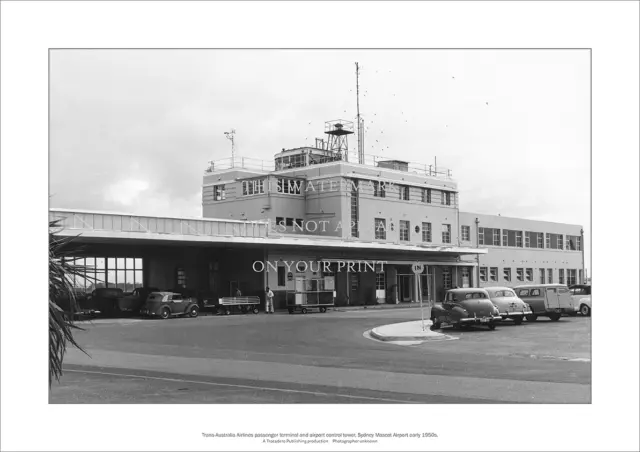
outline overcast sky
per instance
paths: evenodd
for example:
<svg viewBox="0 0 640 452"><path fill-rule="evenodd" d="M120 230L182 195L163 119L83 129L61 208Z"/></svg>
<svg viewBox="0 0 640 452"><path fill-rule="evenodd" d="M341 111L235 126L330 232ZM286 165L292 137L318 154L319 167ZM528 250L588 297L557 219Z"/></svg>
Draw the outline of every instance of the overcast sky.
<svg viewBox="0 0 640 452"><path fill-rule="evenodd" d="M365 153L431 164L436 156L439 166L450 168L459 185L461 210L584 225L588 266L590 233L590 80L588 51L534 50L382 50L368 51L332 50L57 50L50 53L50 187L52 207L121 211L142 214L201 216L201 182L208 161L230 156L230 144L223 133L235 127L238 155L269 160L282 149L310 145L323 134L325 121L336 119L356 120L355 61L361 65L360 111L366 122ZM355 139L349 144L355 150Z"/></svg>

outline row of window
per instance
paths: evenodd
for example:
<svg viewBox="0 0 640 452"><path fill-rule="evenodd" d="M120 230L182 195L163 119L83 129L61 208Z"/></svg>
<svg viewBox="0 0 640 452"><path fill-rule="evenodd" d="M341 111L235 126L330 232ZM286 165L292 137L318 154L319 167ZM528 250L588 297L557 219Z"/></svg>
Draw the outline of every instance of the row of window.
<svg viewBox="0 0 640 452"><path fill-rule="evenodd" d="M75 267L79 274L70 276L73 287L86 293L89 293L98 288L119 288L126 292L130 292L143 285L143 267L141 258L125 257L127 258L97 257L67 257L64 260Z"/></svg>
<svg viewBox="0 0 640 452"><path fill-rule="evenodd" d="M382 240L386 240L387 236L386 219L379 218L375 218L374 224L375 230L375 239ZM422 227L418 226L415 226L415 233L422 233L422 242L432 242L432 224L429 222L422 222ZM410 221L400 220L399 223L399 235L400 241L410 241L410 229L411 231ZM451 224L442 224L442 243L451 243ZM391 225L391 229L393 232L393 222Z"/></svg>
<svg viewBox="0 0 640 452"><path fill-rule="evenodd" d="M507 282L517 281L520 282L534 282L534 268L515 268L515 275L512 274L512 268L504 267L502 274L502 281ZM572 269L566 269L566 282L565 279L565 269L558 269L558 283L570 285L576 284L582 280L582 270ZM498 267L480 267L480 282L499 282L499 271ZM554 283L553 276L553 269L538 268L538 282L541 284Z"/></svg>
<svg viewBox="0 0 640 452"><path fill-rule="evenodd" d="M502 246L507 247L561 249L582 251L582 237L578 236L566 235L566 241L562 242L565 236L560 234L525 231L478 227L478 239L479 245ZM462 226L462 240L470 240L470 226Z"/></svg>
<svg viewBox="0 0 640 452"><path fill-rule="evenodd" d="M444 190L437 190L440 194L440 203L443 205L451 205L453 198L455 202L455 193ZM386 198L386 183L377 181L374 181L373 188L374 186L374 197ZM405 185L399 185L399 199L407 201L410 200L410 187ZM432 203L432 188L421 188L421 201L425 203Z"/></svg>

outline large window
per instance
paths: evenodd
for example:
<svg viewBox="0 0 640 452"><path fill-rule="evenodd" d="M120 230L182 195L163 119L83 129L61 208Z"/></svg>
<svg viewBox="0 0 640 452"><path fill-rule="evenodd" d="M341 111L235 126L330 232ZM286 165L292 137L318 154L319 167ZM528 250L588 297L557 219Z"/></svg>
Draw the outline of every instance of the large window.
<svg viewBox="0 0 640 452"><path fill-rule="evenodd" d="M504 280L507 282L511 282L511 268L504 268L503 271Z"/></svg>
<svg viewBox="0 0 640 452"><path fill-rule="evenodd" d="M432 226L430 222L423 222L422 225L422 241L425 242L432 242Z"/></svg>
<svg viewBox="0 0 640 452"><path fill-rule="evenodd" d="M214 196L214 201L218 201L225 200L226 198L226 192L224 183L219 185L215 185L213 186Z"/></svg>
<svg viewBox="0 0 640 452"><path fill-rule="evenodd" d="M544 268L540 268L539 270L540 284L545 284L545 270Z"/></svg>
<svg viewBox="0 0 640 452"><path fill-rule="evenodd" d="M431 203L432 194L430 188L424 188L422 192L422 202L429 203Z"/></svg>
<svg viewBox="0 0 640 452"><path fill-rule="evenodd" d="M306 165L305 158L305 154L298 154L294 155L276 158L275 163L276 171L298 167L302 167Z"/></svg>
<svg viewBox="0 0 640 452"><path fill-rule="evenodd" d="M566 249L568 250L572 250L581 251L581 237L579 236L575 236L567 235L566 238Z"/></svg>
<svg viewBox="0 0 640 452"><path fill-rule="evenodd" d="M544 233L525 231L525 248L544 248Z"/></svg>
<svg viewBox="0 0 640 452"><path fill-rule="evenodd" d="M258 194L264 194L264 179L257 179L244 181L242 183L243 196Z"/></svg>
<svg viewBox="0 0 640 452"><path fill-rule="evenodd" d="M567 272L567 285L571 286L577 283L576 279L577 277L577 273L576 269L568 269Z"/></svg>
<svg viewBox="0 0 640 452"><path fill-rule="evenodd" d="M559 234L547 233L546 236L546 248L553 249L558 249L562 250L563 248L563 235Z"/></svg>
<svg viewBox="0 0 640 452"><path fill-rule="evenodd" d="M488 269L487 267L480 267L479 271L479 275L480 281L485 282L487 281L487 277Z"/></svg>
<svg viewBox="0 0 640 452"><path fill-rule="evenodd" d="M547 270L548 278L548 282L549 284L553 284L553 269L549 269Z"/></svg>
<svg viewBox="0 0 640 452"><path fill-rule="evenodd" d="M490 228L485 228L479 227L479 245L500 246L500 229Z"/></svg>
<svg viewBox="0 0 640 452"><path fill-rule="evenodd" d="M141 258L132 257L116 258L92 257L69 257L64 260L75 266L81 275L71 276L70 282L75 289L89 293L98 288L110 287L111 288L119 288L126 292L132 292L135 288L143 286L143 262Z"/></svg>
<svg viewBox="0 0 640 452"><path fill-rule="evenodd" d="M277 178L277 192L287 194L300 195L302 191L302 181L300 180L281 178Z"/></svg>
<svg viewBox="0 0 640 452"><path fill-rule="evenodd" d="M462 241L470 241L470 226L463 226L465 225L461 226L461 231Z"/></svg>
<svg viewBox="0 0 640 452"><path fill-rule="evenodd" d="M400 223L400 231L399 229L400 235L400 240L403 241L409 241L410 221L400 220L399 225Z"/></svg>
<svg viewBox="0 0 640 452"><path fill-rule="evenodd" d="M386 220L384 219L379 218L375 218L375 239L386 240Z"/></svg>
<svg viewBox="0 0 640 452"><path fill-rule="evenodd" d="M410 190L409 186L404 186L400 185L399 188L399 198L402 200L410 200Z"/></svg>
<svg viewBox="0 0 640 452"><path fill-rule="evenodd" d="M286 284L286 270L285 266L281 265L277 267L277 285L280 286L285 286Z"/></svg>
<svg viewBox="0 0 640 452"><path fill-rule="evenodd" d="M510 230L504 229L502 234L503 238L502 242L502 246L517 247L523 247L522 236L522 231Z"/></svg>
<svg viewBox="0 0 640 452"><path fill-rule="evenodd" d="M386 196L386 192L385 183L383 182L378 181L374 181L374 196L383 198Z"/></svg>
<svg viewBox="0 0 640 452"><path fill-rule="evenodd" d="M442 243L451 243L451 225L449 224L442 224Z"/></svg>
<svg viewBox="0 0 640 452"><path fill-rule="evenodd" d="M385 290L386 286L386 276L385 272L377 272L376 275L376 290Z"/></svg>
<svg viewBox="0 0 640 452"><path fill-rule="evenodd" d="M524 269L522 268L518 268L516 269L517 281L524 281Z"/></svg>
<svg viewBox="0 0 640 452"><path fill-rule="evenodd" d="M498 268L496 267L490 267L489 278L490 276L490 281L495 282L499 281L498 280Z"/></svg>
<svg viewBox="0 0 640 452"><path fill-rule="evenodd" d="M448 191L442 191L441 194L441 204L444 205L451 205L451 195L452 193Z"/></svg>
<svg viewBox="0 0 640 452"><path fill-rule="evenodd" d="M559 269L558 273L559 279L558 277L559 284L564 284L564 269Z"/></svg>

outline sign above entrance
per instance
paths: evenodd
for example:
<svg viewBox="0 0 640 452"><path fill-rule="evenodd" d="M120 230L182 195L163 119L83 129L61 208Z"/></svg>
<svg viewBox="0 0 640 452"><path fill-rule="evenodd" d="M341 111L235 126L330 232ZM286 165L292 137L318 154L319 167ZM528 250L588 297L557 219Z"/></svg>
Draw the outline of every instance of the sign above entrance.
<svg viewBox="0 0 640 452"><path fill-rule="evenodd" d="M414 274L419 274L423 273L424 269L424 265L421 263L413 263L412 265L412 269Z"/></svg>

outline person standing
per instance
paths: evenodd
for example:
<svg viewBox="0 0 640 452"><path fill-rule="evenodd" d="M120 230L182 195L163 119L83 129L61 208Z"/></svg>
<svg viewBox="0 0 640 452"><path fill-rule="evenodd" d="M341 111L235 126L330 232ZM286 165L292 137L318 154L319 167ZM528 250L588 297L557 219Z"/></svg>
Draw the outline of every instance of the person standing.
<svg viewBox="0 0 640 452"><path fill-rule="evenodd" d="M266 301L265 312L268 313L274 313L273 299L274 295L272 291L270 289L267 285L265 293L266 297Z"/></svg>

